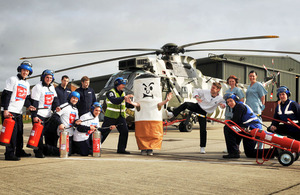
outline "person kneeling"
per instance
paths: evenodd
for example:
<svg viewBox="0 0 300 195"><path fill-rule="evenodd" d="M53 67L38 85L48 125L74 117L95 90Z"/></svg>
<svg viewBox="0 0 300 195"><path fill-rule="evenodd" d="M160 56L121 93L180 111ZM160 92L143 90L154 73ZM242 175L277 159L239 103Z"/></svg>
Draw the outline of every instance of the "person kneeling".
<svg viewBox="0 0 300 195"><path fill-rule="evenodd" d="M99 124L99 115L101 112L101 107L100 103L96 102L95 101L91 107L91 111L81 116L78 123L75 123L75 129L73 137L74 147L75 153L77 153L83 156L88 156L88 155L93 153L93 149L92 134L93 132L98 130ZM110 130L111 129L115 128L115 126L110 126Z"/></svg>
<svg viewBox="0 0 300 195"><path fill-rule="evenodd" d="M247 105L239 101L238 97L233 93L226 93L223 98L226 100L227 105L232 109L233 115L231 120L241 127L244 128L248 128L251 130L257 128L262 130L262 125L260 121L253 112L251 108ZM239 149L239 144L242 138L243 139L243 143L245 154L248 158L255 158L257 155L257 150L255 149L256 141L238 135L232 130L228 127L224 125L224 133L228 154L229 155L223 155L223 158L240 158ZM258 157L262 157L263 153L266 157L269 149L258 149ZM277 154L276 150L272 155L272 157Z"/></svg>

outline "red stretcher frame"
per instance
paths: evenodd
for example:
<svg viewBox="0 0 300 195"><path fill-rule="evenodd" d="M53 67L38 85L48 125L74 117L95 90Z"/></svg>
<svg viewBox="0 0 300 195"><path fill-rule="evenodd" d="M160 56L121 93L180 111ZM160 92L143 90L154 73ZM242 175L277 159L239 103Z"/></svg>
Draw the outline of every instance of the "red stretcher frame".
<svg viewBox="0 0 300 195"><path fill-rule="evenodd" d="M251 134L244 129L239 126L234 122L230 120L225 120L224 122L220 120L213 118L208 117L200 114L197 114L198 116L203 117L209 120L215 121L216 122L221 123L225 125L238 135L242 137L250 139L258 142L263 143L263 151L261 159L262 160L260 163L258 155L259 153L259 148L257 148L256 163L261 165L265 162L269 161L271 158L276 148L285 151L291 152L291 149L285 148L278 145L274 143L267 142L259 139L254 138L256 137L251 136ZM170 122L168 121L163 122L163 126L166 127L175 123L183 121L187 119L184 119L180 120L175 120ZM300 129L300 127L292 121L289 119L288 119L290 123L285 122L283 121L279 121L286 124L294 126ZM269 145L270 147L268 152L265 156L264 153L265 149L265 145ZM244 134L241 133L243 132Z"/></svg>

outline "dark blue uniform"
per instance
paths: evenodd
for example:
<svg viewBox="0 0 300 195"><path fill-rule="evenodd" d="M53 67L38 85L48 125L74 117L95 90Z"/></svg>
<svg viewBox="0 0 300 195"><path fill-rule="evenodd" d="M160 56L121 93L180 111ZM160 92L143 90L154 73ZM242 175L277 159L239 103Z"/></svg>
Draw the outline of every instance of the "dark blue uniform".
<svg viewBox="0 0 300 195"><path fill-rule="evenodd" d="M244 150L246 156L251 158L255 158L257 154L257 150L255 149L256 143L256 141L239 136L228 127L224 125L224 134L227 148L229 155L239 155L239 143L240 143L242 138L243 138L243 142ZM233 109L233 117L231 120L241 127L243 128L247 128L252 129L257 128L262 129L262 126L260 121L253 112L250 107L245 104L241 102L237 102L235 107ZM259 149L258 152L258 156L261 157L263 153L263 149ZM268 152L268 150L265 150L264 152L265 156Z"/></svg>
<svg viewBox="0 0 300 195"><path fill-rule="evenodd" d="M71 92L71 90L70 89L66 87L65 89L60 85L62 84L58 85L55 89L57 94L59 105L66 103L69 95Z"/></svg>
<svg viewBox="0 0 300 195"><path fill-rule="evenodd" d="M93 103L97 101L96 98L94 90L92 88L88 88L84 89L81 87L75 90L80 94L80 99L78 103L77 104L78 111L79 113L79 117L83 115L84 114L89 112L91 107Z"/></svg>
<svg viewBox="0 0 300 195"><path fill-rule="evenodd" d="M288 118L292 120L294 122L299 125L300 115L300 107L298 103L294 101L287 99L287 101L278 105L275 110L274 119L277 119L286 122L288 122ZM300 141L300 129L291 125L284 124L280 124L276 121L272 121L272 125L278 127L275 131L277 134L289 136L296 140Z"/></svg>

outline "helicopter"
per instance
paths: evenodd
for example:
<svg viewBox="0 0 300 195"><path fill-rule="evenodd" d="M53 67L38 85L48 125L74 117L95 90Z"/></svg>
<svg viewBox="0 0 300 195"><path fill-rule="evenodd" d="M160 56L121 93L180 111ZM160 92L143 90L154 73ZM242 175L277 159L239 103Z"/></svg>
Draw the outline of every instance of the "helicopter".
<svg viewBox="0 0 300 195"><path fill-rule="evenodd" d="M173 97L169 103L165 106L165 110L170 110L186 101L195 102L195 101L192 95L194 88L209 89L213 82L220 82L222 86L220 93L221 94L229 88L225 80L204 76L196 67L196 59L190 56L182 55L187 52L204 51L236 51L259 52L294 54L300 54L297 52L264 50L228 49L185 49L188 47L203 44L218 42L262 39L279 38L279 36L273 35L268 35L266 36L259 36L221 39L191 43L179 46L174 43L168 43L162 46L161 49L141 48L115 49L100 50L68 53L19 58L22 60L29 59L64 56L82 54L108 52L139 51L148 52L132 55L124 56L93 62L57 70L54 72L56 73L108 62L119 60L119 72L112 75L98 95L98 100L103 103L107 91L114 87L114 80L118 77L122 77L128 81L124 91L128 94L132 93L134 79L138 76L149 72L161 77L162 98L164 99L169 91L173 93ZM181 132L188 132L192 131L193 124L196 123L197 117L192 113L188 112L178 116L187 120L181 122L178 127ZM134 125L134 110L126 109L128 126ZM209 117L220 118L224 118L225 109L217 109L215 112L209 115ZM273 76L263 83L265 87L271 83L275 84L275 76ZM238 84L245 92L246 88L245 84ZM167 118L166 112L163 112L163 117L165 121ZM40 75L31 76L31 78L39 77ZM156 57L148 57L153 55Z"/></svg>

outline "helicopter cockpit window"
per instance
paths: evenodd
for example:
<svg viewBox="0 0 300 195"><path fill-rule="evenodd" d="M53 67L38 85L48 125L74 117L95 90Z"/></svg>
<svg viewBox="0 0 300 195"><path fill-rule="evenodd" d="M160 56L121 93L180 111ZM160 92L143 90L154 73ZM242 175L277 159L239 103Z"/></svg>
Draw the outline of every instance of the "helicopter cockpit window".
<svg viewBox="0 0 300 195"><path fill-rule="evenodd" d="M115 79L116 77L117 79L116 75L118 74L113 74L109 79L104 88L108 88L109 86L113 86L113 83Z"/></svg>
<svg viewBox="0 0 300 195"><path fill-rule="evenodd" d="M105 88L110 87L108 88L113 88L114 86L114 80L118 77L123 77L123 78L128 80L129 75L130 77L131 72L130 72L124 71L126 72L121 72L117 74L112 75L109 80L105 86ZM129 80L128 83L126 86L130 85L129 84Z"/></svg>

